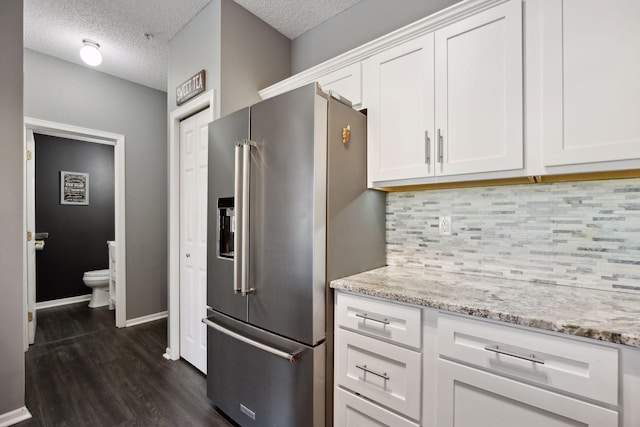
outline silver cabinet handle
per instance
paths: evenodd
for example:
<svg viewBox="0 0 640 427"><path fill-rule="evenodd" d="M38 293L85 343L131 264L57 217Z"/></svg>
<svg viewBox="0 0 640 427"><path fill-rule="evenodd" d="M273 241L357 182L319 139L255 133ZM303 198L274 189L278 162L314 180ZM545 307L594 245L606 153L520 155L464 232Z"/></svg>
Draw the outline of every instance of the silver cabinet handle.
<svg viewBox="0 0 640 427"><path fill-rule="evenodd" d="M484 347L485 350L504 355L524 360L529 361L534 363L543 364L545 363L545 361L536 357L535 354L530 354L529 356L520 354L506 350L501 349L498 345L490 346L488 345Z"/></svg>
<svg viewBox="0 0 640 427"><path fill-rule="evenodd" d="M441 130L437 128L437 141L438 147L437 145L438 151L438 161L439 163L443 163L443 137L441 134Z"/></svg>
<svg viewBox="0 0 640 427"><path fill-rule="evenodd" d="M386 372L382 373L377 372L367 367L367 365L357 365L356 363L355 367L364 371L372 374L382 378L386 380L389 380L390 378Z"/></svg>
<svg viewBox="0 0 640 427"><path fill-rule="evenodd" d="M234 190L234 204L236 215L241 214L243 207L241 203L241 194L240 183L242 175L240 155L242 142L236 142L235 149L235 167ZM240 255L240 234L243 232L241 223L234 233L234 248L233 267L234 271L233 278L233 292L236 294L241 292L238 270L239 264L238 259Z"/></svg>
<svg viewBox="0 0 640 427"><path fill-rule="evenodd" d="M366 313L361 313L363 314L357 313L356 312L355 316L361 318L365 320L369 320L381 323L387 325L390 323L387 318L381 319L379 319L372 317Z"/></svg>
<svg viewBox="0 0 640 427"><path fill-rule="evenodd" d="M247 344L289 361L289 362L293 363L301 358L305 350L304 348L299 349L294 352L289 353L269 346L246 337L230 330L210 320L210 318L203 318L202 322L208 326L222 333Z"/></svg>
<svg viewBox="0 0 640 427"><path fill-rule="evenodd" d="M428 130L426 130L425 133L425 161L427 165L429 165L431 161L430 144L430 139L428 134Z"/></svg>

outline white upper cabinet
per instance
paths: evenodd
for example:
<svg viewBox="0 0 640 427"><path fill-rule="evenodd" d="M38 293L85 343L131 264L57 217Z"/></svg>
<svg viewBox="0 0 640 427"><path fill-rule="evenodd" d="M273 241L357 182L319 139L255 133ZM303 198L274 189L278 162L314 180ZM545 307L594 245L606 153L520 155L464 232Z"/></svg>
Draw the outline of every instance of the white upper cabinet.
<svg viewBox="0 0 640 427"><path fill-rule="evenodd" d="M635 159L640 158L640 0L548 0L544 2L543 55L543 122L544 166L555 166Z"/></svg>
<svg viewBox="0 0 640 427"><path fill-rule="evenodd" d="M365 61L364 68L367 108L368 106L368 164L369 180L374 182L404 179L433 175L434 107L434 34L429 34L385 51Z"/></svg>
<svg viewBox="0 0 640 427"><path fill-rule="evenodd" d="M330 90L349 100L354 106L358 106L362 104L362 80L361 63L358 62L345 67L317 78L317 81L324 91Z"/></svg>
<svg viewBox="0 0 640 427"><path fill-rule="evenodd" d="M259 94L262 99L267 99L310 83L316 81L319 83L323 90L327 91L331 90L350 101L354 108L360 108L362 104L362 73L361 62L358 61L342 66L335 64L331 60L316 67L311 68L278 83L259 91Z"/></svg>
<svg viewBox="0 0 640 427"><path fill-rule="evenodd" d="M394 181L523 169L523 132L522 9L521 0L512 0L373 56L364 62L364 88L369 120L369 180L372 185Z"/></svg>
<svg viewBox="0 0 640 427"><path fill-rule="evenodd" d="M449 26L435 33L436 97L436 131L440 138L437 155L439 163L435 174L447 175L511 170L523 168L523 92L522 13L520 0L515 0L491 9Z"/></svg>

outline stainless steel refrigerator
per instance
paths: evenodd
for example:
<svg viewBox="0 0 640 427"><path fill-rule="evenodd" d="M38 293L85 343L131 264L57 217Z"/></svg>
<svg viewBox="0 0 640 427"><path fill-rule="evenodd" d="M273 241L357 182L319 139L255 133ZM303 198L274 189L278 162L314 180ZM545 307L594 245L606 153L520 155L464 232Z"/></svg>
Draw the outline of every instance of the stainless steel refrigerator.
<svg viewBox="0 0 640 427"><path fill-rule="evenodd" d="M209 126L207 305L211 308L204 322L208 325L207 395L214 405L241 426L323 426L332 424L333 303L328 281L385 265L384 231L385 215L385 194L366 188L366 116L324 93L314 83L264 101L214 121Z"/></svg>

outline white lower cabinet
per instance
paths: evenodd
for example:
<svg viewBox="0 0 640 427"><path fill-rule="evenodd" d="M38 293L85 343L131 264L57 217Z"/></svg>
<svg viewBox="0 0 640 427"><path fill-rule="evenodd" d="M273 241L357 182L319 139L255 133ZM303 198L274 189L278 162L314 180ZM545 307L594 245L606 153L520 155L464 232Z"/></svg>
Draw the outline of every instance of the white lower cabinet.
<svg viewBox="0 0 640 427"><path fill-rule="evenodd" d="M421 381L418 374L421 368L421 354L417 352L355 333L340 329L335 333L335 348L337 353L341 355L336 361L335 367L336 381L343 386L351 390L416 420L420 418Z"/></svg>
<svg viewBox="0 0 640 427"><path fill-rule="evenodd" d="M340 291L336 295L335 318L334 426L339 427L408 426L447 427L640 427L640 349L616 345L457 314Z"/></svg>
<svg viewBox="0 0 640 427"><path fill-rule="evenodd" d="M336 388L334 406L335 410L334 421L334 426L363 427L416 427L420 425L408 420L390 411L341 388Z"/></svg>
<svg viewBox="0 0 640 427"><path fill-rule="evenodd" d="M614 427L618 426L618 413L614 411L533 386L453 362L441 359L438 362L438 427L445 427L567 427L571 426Z"/></svg>
<svg viewBox="0 0 640 427"><path fill-rule="evenodd" d="M422 393L421 308L337 291L335 313L335 350L334 375L335 385L334 418L335 426L421 426Z"/></svg>
<svg viewBox="0 0 640 427"><path fill-rule="evenodd" d="M440 313L438 317L438 371L437 418L439 427L532 427L537 426L554 427L573 426L618 427L618 411L609 409L618 405L618 374L619 354L617 348L570 339L465 317Z"/></svg>

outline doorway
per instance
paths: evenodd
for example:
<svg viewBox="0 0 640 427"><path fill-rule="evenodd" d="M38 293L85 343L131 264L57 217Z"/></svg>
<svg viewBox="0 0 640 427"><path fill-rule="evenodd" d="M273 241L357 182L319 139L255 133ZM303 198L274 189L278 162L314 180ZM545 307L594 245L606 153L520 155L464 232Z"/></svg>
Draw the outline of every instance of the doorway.
<svg viewBox="0 0 640 427"><path fill-rule="evenodd" d="M28 314L25 324L25 351L28 347L28 343L34 340L37 320L36 307L36 274L35 253L36 249L35 228L35 146L34 133L56 137L69 138L81 141L114 145L114 170L115 182L114 193L115 197L114 206L115 237L116 245L115 255L117 268L115 274L115 289L116 293L115 310L116 327L125 327L126 317L126 265L125 206L125 178L124 174L125 140L124 135L117 134L25 117L25 174L24 187L25 215L24 224L26 237L24 245L25 295Z"/></svg>

